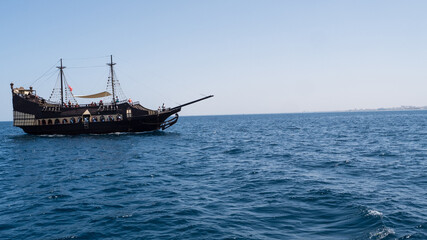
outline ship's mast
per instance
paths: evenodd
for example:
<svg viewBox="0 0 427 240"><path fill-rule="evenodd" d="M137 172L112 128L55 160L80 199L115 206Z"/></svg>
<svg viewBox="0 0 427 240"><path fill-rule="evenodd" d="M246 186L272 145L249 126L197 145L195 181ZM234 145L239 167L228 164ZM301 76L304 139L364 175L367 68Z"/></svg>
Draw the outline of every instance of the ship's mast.
<svg viewBox="0 0 427 240"><path fill-rule="evenodd" d="M60 66L56 67L60 69L60 73L61 89L61 106L63 106L64 105L63 96L63 70L65 67L64 65L63 67L62 61L62 57L60 60Z"/></svg>
<svg viewBox="0 0 427 240"><path fill-rule="evenodd" d="M113 63L112 56L111 54L110 57L110 63L108 63L106 64L110 66L111 76L112 91L114 106L116 103L115 97L114 80L114 76L113 65L117 64L115 63Z"/></svg>

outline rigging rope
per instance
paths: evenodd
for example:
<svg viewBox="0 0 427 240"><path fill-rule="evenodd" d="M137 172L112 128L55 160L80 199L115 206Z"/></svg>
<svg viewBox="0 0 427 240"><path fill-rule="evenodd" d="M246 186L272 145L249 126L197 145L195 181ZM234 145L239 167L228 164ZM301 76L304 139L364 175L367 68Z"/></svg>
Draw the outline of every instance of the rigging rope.
<svg viewBox="0 0 427 240"><path fill-rule="evenodd" d="M57 62L44 73L38 78L31 83L30 86L32 86L39 80L43 77L49 72L57 65L60 60L57 61Z"/></svg>
<svg viewBox="0 0 427 240"><path fill-rule="evenodd" d="M115 70L113 71L114 77L114 89L115 94L119 101L127 101L128 99L121 88L119 80L116 75ZM108 78L106 89L107 92L112 93L113 91L112 92L113 85L111 79L111 72L110 75ZM104 98L104 102L113 102L117 100L115 99L113 99L113 95L109 96Z"/></svg>
<svg viewBox="0 0 427 240"><path fill-rule="evenodd" d="M51 102L60 103L61 99L60 77L61 73L62 72L59 72L55 85L50 96L48 100ZM77 104L77 102L73 94L69 88L69 85L64 74L63 78L64 98L64 104L66 104L66 106L69 102L73 104Z"/></svg>
<svg viewBox="0 0 427 240"><path fill-rule="evenodd" d="M48 77L41 81L37 83L37 85L36 84L32 84L33 87L39 86L38 85L39 84L46 82L46 81L51 79L56 73L57 75L57 71L55 71L51 72L51 73Z"/></svg>
<svg viewBox="0 0 427 240"><path fill-rule="evenodd" d="M100 65L96 66L78 66L66 67L69 68L73 68L71 69L78 68L94 68L107 67L104 65Z"/></svg>
<svg viewBox="0 0 427 240"><path fill-rule="evenodd" d="M92 57L78 58L63 58L63 60L73 60L71 61L76 60L84 60L93 59L108 58L111 56L109 55L105 56Z"/></svg>

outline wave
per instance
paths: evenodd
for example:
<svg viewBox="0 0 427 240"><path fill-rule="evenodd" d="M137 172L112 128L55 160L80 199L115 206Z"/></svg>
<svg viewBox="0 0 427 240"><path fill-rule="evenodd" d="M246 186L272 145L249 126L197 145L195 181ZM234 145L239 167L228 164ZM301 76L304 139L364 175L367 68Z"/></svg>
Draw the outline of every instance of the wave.
<svg viewBox="0 0 427 240"><path fill-rule="evenodd" d="M369 152L361 155L364 157L379 157L383 158L392 157L392 158L399 157L399 155L386 150L377 150Z"/></svg>
<svg viewBox="0 0 427 240"><path fill-rule="evenodd" d="M375 231L370 233L369 235L369 239L380 240L385 238L389 236L395 235L395 233L394 229L387 227L383 226L385 227L380 228Z"/></svg>
<svg viewBox="0 0 427 240"><path fill-rule="evenodd" d="M368 216L381 217L381 218L383 217L383 213L380 212L375 210L368 210L366 216Z"/></svg>
<svg viewBox="0 0 427 240"><path fill-rule="evenodd" d="M69 195L59 194L57 195L51 195L47 198L50 199L59 199L72 197Z"/></svg>
<svg viewBox="0 0 427 240"><path fill-rule="evenodd" d="M232 149L224 151L223 153L227 154L232 155L240 154L246 152L242 149L240 148L232 148Z"/></svg>

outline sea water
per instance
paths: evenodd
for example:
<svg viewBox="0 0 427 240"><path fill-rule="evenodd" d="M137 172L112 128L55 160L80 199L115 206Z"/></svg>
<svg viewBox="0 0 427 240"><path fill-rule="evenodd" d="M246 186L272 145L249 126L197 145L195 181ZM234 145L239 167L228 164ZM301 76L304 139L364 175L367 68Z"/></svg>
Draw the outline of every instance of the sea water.
<svg viewBox="0 0 427 240"><path fill-rule="evenodd" d="M137 134L121 133L102 135L57 136L53 135L39 136L28 135L8 122L0 122L0 239L427 239L427 111L403 111L398 112L322 113L186 117L181 117L176 125L164 131Z"/></svg>

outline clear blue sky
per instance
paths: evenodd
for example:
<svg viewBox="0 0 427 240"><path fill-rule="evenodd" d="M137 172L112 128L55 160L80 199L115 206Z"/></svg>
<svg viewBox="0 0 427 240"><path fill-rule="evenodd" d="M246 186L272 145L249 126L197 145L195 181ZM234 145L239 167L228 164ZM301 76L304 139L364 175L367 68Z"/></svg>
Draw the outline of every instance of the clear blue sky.
<svg viewBox="0 0 427 240"><path fill-rule="evenodd" d="M150 108L156 108L164 102L168 107L198 98L203 95L214 94L215 98L184 108L182 114L189 115L272 113L343 110L357 108L391 107L405 105L427 106L427 1L320 1L222 0L207 1L0 1L0 59L1 95L0 120L12 120L10 82L27 87L60 59L64 58L67 79L77 95L105 90L108 68L70 68L78 66L92 66L105 65L107 58L76 60L113 54L117 63L116 71L126 95ZM40 95L48 98L56 79L56 75L50 79L38 81L34 86Z"/></svg>

